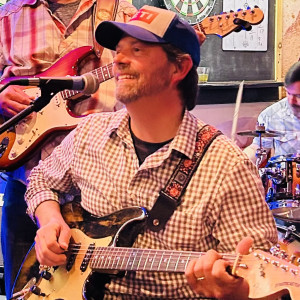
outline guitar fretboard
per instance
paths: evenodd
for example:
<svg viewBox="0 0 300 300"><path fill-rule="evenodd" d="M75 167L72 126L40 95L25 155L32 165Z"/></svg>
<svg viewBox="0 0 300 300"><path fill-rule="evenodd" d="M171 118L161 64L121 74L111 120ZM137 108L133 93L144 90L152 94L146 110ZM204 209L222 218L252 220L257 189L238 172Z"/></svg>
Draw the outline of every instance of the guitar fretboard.
<svg viewBox="0 0 300 300"><path fill-rule="evenodd" d="M197 252L187 252L163 250L149 249L124 248L120 247L112 248L108 247L100 247L96 248L91 259L90 266L92 269L99 270L113 270L152 271L179 272L184 272L190 260L200 258L205 253Z"/></svg>

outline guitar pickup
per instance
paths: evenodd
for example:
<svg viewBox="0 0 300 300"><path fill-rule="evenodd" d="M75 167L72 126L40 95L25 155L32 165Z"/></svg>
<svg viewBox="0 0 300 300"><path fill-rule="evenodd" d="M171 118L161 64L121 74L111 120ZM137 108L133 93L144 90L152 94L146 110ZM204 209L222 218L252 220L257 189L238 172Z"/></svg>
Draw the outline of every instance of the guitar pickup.
<svg viewBox="0 0 300 300"><path fill-rule="evenodd" d="M71 253L72 254L68 255L68 258L66 266L66 270L69 271L70 271L73 266L73 265L75 261L80 248L81 248L81 243L74 243L74 246L72 250L71 248Z"/></svg>
<svg viewBox="0 0 300 300"><path fill-rule="evenodd" d="M82 272L86 271L88 265L90 261L92 255L95 249L95 244L93 243L94 244L90 244L87 251L81 264L80 269Z"/></svg>

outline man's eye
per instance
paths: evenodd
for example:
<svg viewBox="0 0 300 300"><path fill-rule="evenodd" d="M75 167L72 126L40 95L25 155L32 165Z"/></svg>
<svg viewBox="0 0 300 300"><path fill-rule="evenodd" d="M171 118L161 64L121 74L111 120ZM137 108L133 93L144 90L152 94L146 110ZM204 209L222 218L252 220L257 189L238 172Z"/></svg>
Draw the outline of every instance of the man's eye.
<svg viewBox="0 0 300 300"><path fill-rule="evenodd" d="M133 51L134 49L134 52L139 52L140 50L140 48L134 47Z"/></svg>

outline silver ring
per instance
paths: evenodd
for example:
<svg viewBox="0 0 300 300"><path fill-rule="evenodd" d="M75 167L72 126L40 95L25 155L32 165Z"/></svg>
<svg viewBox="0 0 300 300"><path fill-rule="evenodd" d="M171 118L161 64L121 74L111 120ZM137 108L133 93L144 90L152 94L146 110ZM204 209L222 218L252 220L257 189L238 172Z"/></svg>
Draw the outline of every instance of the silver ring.
<svg viewBox="0 0 300 300"><path fill-rule="evenodd" d="M203 275L202 277L198 277L197 280L197 281L201 281L205 279L205 277Z"/></svg>

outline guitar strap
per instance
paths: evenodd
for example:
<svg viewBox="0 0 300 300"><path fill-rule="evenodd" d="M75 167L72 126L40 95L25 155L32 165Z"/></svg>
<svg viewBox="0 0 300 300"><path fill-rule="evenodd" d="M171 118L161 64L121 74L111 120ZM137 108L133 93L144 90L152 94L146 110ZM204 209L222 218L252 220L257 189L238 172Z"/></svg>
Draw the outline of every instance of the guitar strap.
<svg viewBox="0 0 300 300"><path fill-rule="evenodd" d="M176 209L181 203L181 198L184 193L189 182L209 146L214 139L222 133L211 125L206 125L201 128L197 134L195 150L192 159L182 158L165 187L160 193L154 205L150 211L147 220L147 227L152 231L157 232L163 229L170 218Z"/></svg>
<svg viewBox="0 0 300 300"><path fill-rule="evenodd" d="M100 59L101 56L103 51L103 47L96 41L95 34L96 29L99 24L103 21L111 20L115 20L118 8L119 0L96 0L96 5L94 6L93 15L93 38L94 50L96 54Z"/></svg>

